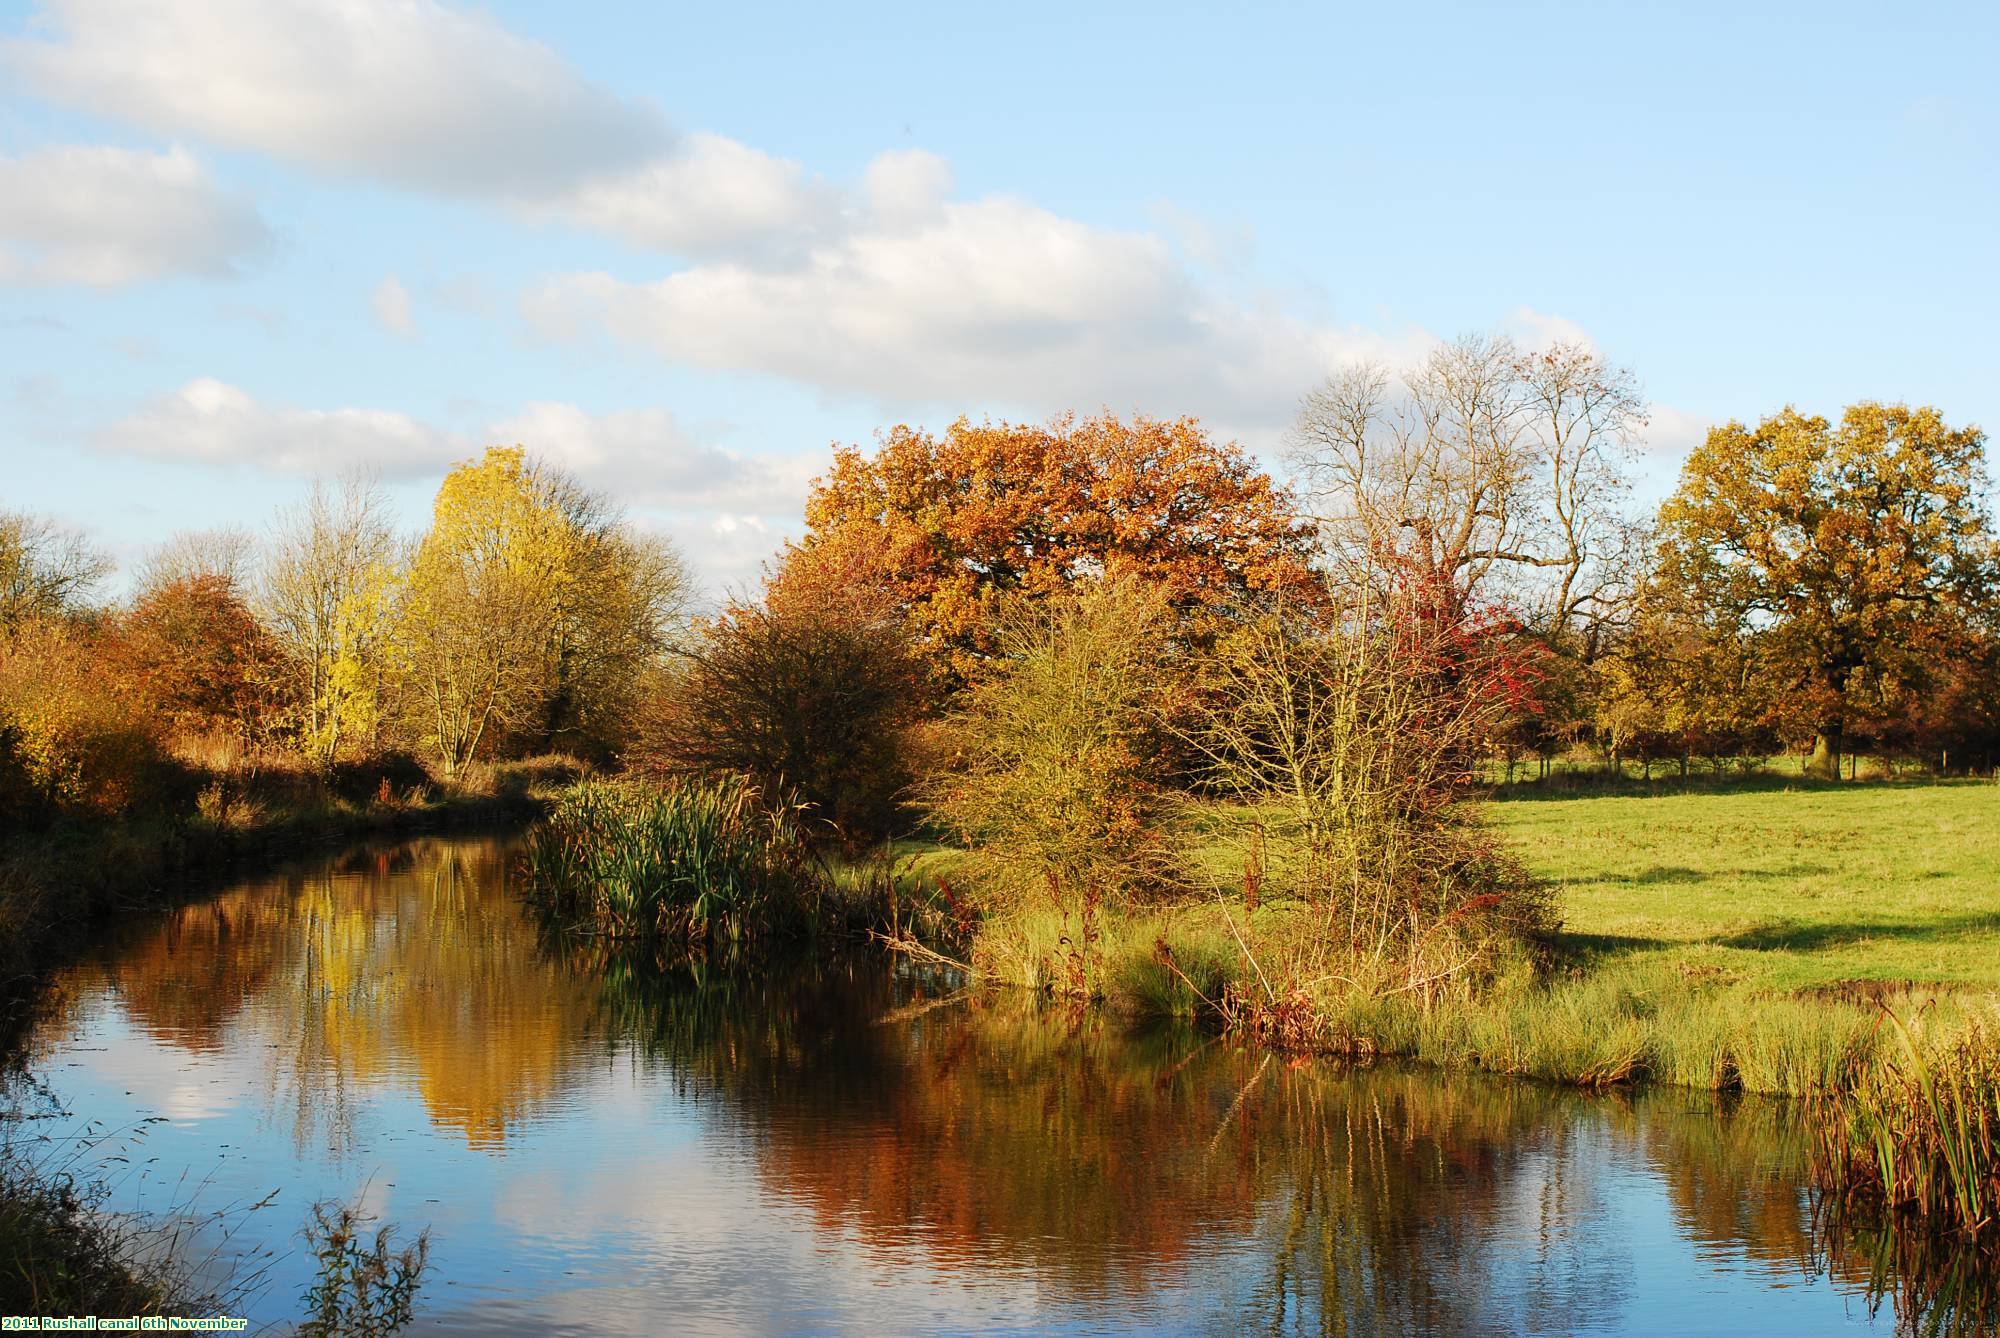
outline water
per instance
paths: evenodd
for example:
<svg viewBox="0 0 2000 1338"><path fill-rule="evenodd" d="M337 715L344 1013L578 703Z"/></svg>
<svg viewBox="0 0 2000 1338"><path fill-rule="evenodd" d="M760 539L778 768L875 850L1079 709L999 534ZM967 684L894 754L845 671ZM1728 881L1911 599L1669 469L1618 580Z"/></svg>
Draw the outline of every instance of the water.
<svg viewBox="0 0 2000 1338"><path fill-rule="evenodd" d="M115 1166L113 1207L155 1211L245 1205L279 1190L271 1207L228 1212L232 1249L271 1250L267 1286L238 1309L258 1321L283 1321L311 1275L297 1235L310 1201L337 1196L434 1238L416 1330L480 1333L1134 1332L1803 1334L1894 1329L1891 1303L1870 1309L1862 1269L1828 1265L1809 1232L1798 1135L1787 1106L1672 1093L1594 1097L1472 1078L1294 1062L1180 1032L1135 1034L1103 1015L1040 1009L1013 995L961 995L949 980L868 960L739 976L656 971L547 946L507 886L508 842L418 841L259 881L141 924L64 975L59 1006L33 1042L34 1065L70 1114L39 1127L69 1132L90 1121L132 1158Z"/></svg>

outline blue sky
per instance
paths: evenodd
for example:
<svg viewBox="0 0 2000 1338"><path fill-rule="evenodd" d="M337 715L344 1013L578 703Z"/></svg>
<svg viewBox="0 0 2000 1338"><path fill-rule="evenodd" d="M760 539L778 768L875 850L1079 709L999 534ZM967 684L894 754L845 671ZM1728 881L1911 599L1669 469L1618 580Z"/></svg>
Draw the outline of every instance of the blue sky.
<svg viewBox="0 0 2000 1338"><path fill-rule="evenodd" d="M442 6L408 0L0 3L0 506L55 513L127 558L178 528L261 524L315 473L375 469L414 526L444 468L489 440L522 440L627 501L638 521L676 534L710 587L745 583L785 532L827 448L896 421L1096 409L1194 415L1267 454L1311 383L1345 358L1409 359L1433 339L1498 327L1527 340L1580 336L1638 372L1655 412L1644 472L1656 491L1705 424L1796 405L1829 414L1858 397L1935 402L1955 421L2000 422L2000 91L2000 8L1991 5L1162 7L882 7Z"/></svg>

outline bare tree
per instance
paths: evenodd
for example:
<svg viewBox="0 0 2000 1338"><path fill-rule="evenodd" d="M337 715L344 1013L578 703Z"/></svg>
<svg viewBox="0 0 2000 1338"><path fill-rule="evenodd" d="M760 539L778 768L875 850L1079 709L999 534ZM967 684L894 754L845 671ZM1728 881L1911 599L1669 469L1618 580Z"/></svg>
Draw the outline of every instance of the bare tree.
<svg viewBox="0 0 2000 1338"><path fill-rule="evenodd" d="M261 612L285 651L303 744L319 764L332 765L342 745L378 719L384 644L390 625L389 597L395 566L395 540L380 489L366 476L350 475L333 484L316 480L305 504L280 515L271 538L260 595Z"/></svg>
<svg viewBox="0 0 2000 1338"><path fill-rule="evenodd" d="M252 533L237 526L198 531L179 531L147 552L139 567L136 584L140 590L152 590L202 577L218 577L231 592L245 591L254 577L259 543Z"/></svg>
<svg viewBox="0 0 2000 1338"><path fill-rule="evenodd" d="M26 619L73 610L111 569L111 562L79 533L46 518L20 512L0 511L0 632Z"/></svg>
<svg viewBox="0 0 2000 1338"><path fill-rule="evenodd" d="M1359 572L1389 551L1447 578L1465 597L1504 596L1520 606L1543 631L1590 631L1615 609L1625 573L1618 558L1627 545L1619 504L1626 489L1620 465L1645 417L1634 376L1581 344L1558 344L1539 352L1523 351L1504 336L1469 336L1443 346L1401 374L1371 364L1342 369L1305 398L1290 437L1290 460L1338 561Z"/></svg>

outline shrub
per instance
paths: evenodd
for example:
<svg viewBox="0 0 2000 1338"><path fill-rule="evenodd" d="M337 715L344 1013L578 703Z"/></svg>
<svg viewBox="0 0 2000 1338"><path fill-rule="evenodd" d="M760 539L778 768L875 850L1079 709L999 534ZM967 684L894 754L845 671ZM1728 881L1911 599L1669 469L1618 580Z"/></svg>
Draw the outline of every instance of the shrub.
<svg viewBox="0 0 2000 1338"><path fill-rule="evenodd" d="M143 799L168 792L174 769L156 729L135 695L103 668L102 634L67 622L38 621L21 625L0 642L0 801L14 804L16 821L69 814L118 815Z"/></svg>
<svg viewBox="0 0 2000 1338"><path fill-rule="evenodd" d="M814 822L851 844L888 836L899 826L899 797L911 780L904 735L916 705L916 672L898 610L878 578L879 538L857 533L852 542L825 541L811 550L793 550L770 581L761 607L732 609L706 627L688 654L687 668L666 686L632 761L652 771L675 775L741 775L763 795L789 795L804 804Z"/></svg>
<svg viewBox="0 0 2000 1338"><path fill-rule="evenodd" d="M1158 592L1134 580L1118 580L1036 604L1016 602L1000 620L1000 655L968 691L963 708L946 724L946 760L918 789L927 815L971 844L990 890L1012 900L1044 889L1063 908L1083 914L1082 933L1088 937L1092 910L1105 898L1139 898L1174 883L1176 866L1161 824L1169 808L1152 772L1164 670L1164 603Z"/></svg>
<svg viewBox="0 0 2000 1338"><path fill-rule="evenodd" d="M1393 976L1395 989L1424 990L1479 963L1506 940L1544 934L1555 927L1547 895L1471 821L1463 807L1493 736L1525 693L1525 675L1507 650L1509 628L1498 620L1470 615L1449 583L1392 565L1380 578L1356 586L1344 613L1332 620L1248 609L1209 665L1181 731L1205 764L1202 780L1210 791L1230 799L1245 855L1246 893L1263 888L1308 902L1316 925L1303 938L1315 960L1301 964L1311 976L1331 972L1375 988Z"/></svg>

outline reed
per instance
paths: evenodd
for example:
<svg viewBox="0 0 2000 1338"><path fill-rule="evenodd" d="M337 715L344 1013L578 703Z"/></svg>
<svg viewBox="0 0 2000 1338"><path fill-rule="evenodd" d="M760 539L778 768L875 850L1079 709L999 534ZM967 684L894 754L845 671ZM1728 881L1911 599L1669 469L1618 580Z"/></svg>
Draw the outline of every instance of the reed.
<svg viewBox="0 0 2000 1338"><path fill-rule="evenodd" d="M1840 1211L1894 1221L1916 1221L1974 1236L1988 1232L2000 1217L2000 1046L1982 1023L1973 1022L1941 1042L1926 1038L1920 1028L1885 1006L1882 1019L1896 1040L1880 1061L1849 1086L1830 1089L1815 1098L1815 1178Z"/></svg>
<svg viewBox="0 0 2000 1338"><path fill-rule="evenodd" d="M740 944L809 927L826 887L805 840L796 806L766 803L756 789L736 779L676 780L657 785L625 781L587 781L566 791L546 819L530 832L524 858L529 895L566 926L619 938L657 940L684 945Z"/></svg>

